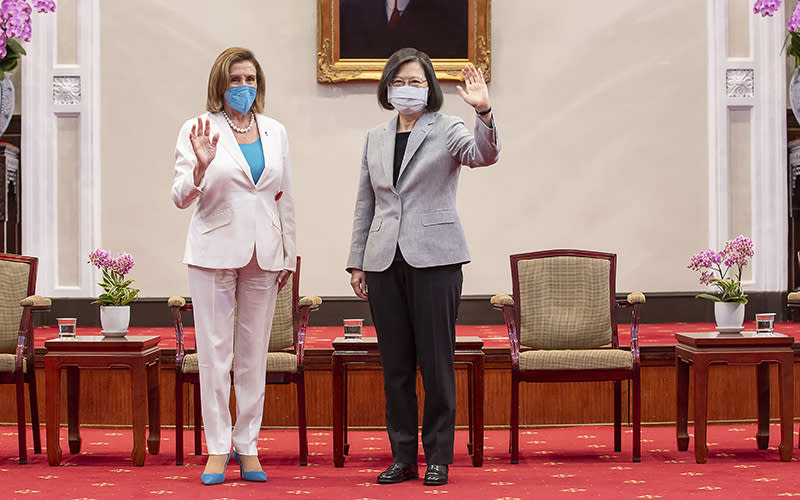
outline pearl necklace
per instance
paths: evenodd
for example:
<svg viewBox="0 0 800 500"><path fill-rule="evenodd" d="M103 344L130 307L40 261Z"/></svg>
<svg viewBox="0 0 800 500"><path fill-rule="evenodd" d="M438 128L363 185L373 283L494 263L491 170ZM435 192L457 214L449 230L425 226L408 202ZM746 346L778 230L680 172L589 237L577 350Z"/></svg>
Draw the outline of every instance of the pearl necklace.
<svg viewBox="0 0 800 500"><path fill-rule="evenodd" d="M249 125L245 128L241 128L236 126L223 109L222 113L225 119L231 128L235 131L243 134L248 132L253 126L255 122L255 115L251 110L250 115L250 121Z"/></svg>

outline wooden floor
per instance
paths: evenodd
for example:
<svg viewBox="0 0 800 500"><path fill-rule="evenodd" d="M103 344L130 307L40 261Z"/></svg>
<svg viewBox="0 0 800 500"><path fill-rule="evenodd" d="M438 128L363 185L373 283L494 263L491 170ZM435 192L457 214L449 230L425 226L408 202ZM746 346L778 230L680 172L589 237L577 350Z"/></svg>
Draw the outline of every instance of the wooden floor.
<svg viewBox="0 0 800 500"><path fill-rule="evenodd" d="M521 386L521 426L537 426L610 423L613 418L611 382L528 384ZM112 426L131 426L130 376L127 370L86 370L81 373L81 425ZM713 366L710 370L708 419L712 422L755 421L757 411L754 367ZM642 419L645 424L674 423L676 402L673 346L642 347ZM384 402L380 367L351 368L349 397L351 429L382 427L384 422ZM330 349L306 350L306 380L308 425L315 428L332 428ZM485 421L488 428L508 427L509 422L509 395L510 373L508 350L501 348L486 349L485 398ZM267 427L295 427L297 422L294 385L276 386L267 386L263 425ZM165 426L174 425L174 350L162 349L160 374L161 420ZM14 385L2 385L0 389L0 425L10 425L16 422ZM458 409L457 426L467 426L466 370L460 368L457 373ZM43 355L37 351L37 375L40 418L43 424L45 412ZM777 372L772 368L771 415L777 416ZM799 377L795 377L794 415L800 414ZM185 414L192 425L191 393L187 390ZM64 400L61 415L66 424L66 404ZM623 384L623 399L627 401L627 385Z"/></svg>

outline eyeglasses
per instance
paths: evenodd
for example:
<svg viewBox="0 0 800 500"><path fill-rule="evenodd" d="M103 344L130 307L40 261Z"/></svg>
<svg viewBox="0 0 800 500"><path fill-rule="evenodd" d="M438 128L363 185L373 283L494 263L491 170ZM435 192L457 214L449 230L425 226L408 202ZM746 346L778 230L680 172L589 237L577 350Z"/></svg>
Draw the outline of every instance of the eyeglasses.
<svg viewBox="0 0 800 500"><path fill-rule="evenodd" d="M398 78L394 78L390 83L390 87L399 87L408 86L415 87L419 88L427 86L427 81L416 78L409 80L405 80Z"/></svg>

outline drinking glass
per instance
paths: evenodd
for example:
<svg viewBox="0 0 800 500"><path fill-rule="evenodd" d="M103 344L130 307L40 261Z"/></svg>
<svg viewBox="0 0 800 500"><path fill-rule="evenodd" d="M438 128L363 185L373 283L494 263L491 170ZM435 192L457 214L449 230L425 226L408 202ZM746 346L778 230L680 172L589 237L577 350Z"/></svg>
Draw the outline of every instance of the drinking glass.
<svg viewBox="0 0 800 500"><path fill-rule="evenodd" d="M345 339L361 339L362 333L363 319L344 319L344 333Z"/></svg>
<svg viewBox="0 0 800 500"><path fill-rule="evenodd" d="M772 334L774 330L774 321L775 313L756 313L756 333L761 334Z"/></svg>
<svg viewBox="0 0 800 500"><path fill-rule="evenodd" d="M68 338L75 338L76 334L76 328L77 318L56 318L57 321L59 338L61 339Z"/></svg>

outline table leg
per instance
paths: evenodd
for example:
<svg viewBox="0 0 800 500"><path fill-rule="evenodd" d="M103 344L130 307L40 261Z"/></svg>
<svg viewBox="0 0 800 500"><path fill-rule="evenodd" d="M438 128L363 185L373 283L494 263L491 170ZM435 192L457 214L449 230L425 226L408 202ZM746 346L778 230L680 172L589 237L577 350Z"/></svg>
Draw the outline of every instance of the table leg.
<svg viewBox="0 0 800 500"><path fill-rule="evenodd" d="M474 419L473 421L474 408L475 404L474 397L475 369L474 359L473 361L468 363L467 378L468 387L467 388L467 392L469 404L467 405L468 409L468 440L467 447L468 453L473 459L473 465L474 463L474 457L473 444L475 440Z"/></svg>
<svg viewBox="0 0 800 500"><path fill-rule="evenodd" d="M349 446L350 448L348 433L348 394L349 390L348 381L348 367L347 363L342 363L342 378L343 382L342 389L342 412L343 420L342 418L343 450L343 455L345 456L349 455Z"/></svg>
<svg viewBox="0 0 800 500"><path fill-rule="evenodd" d="M46 430L48 463L52 466L60 464L62 453L59 442L60 438L59 434L60 424L60 374L59 359L45 355L45 362L46 388Z"/></svg>
<svg viewBox="0 0 800 500"><path fill-rule="evenodd" d="M147 388L148 392L147 396L148 402L148 440L147 438L148 451L152 454L158 454L160 447L160 405L159 382L159 364L157 358L156 361L147 366Z"/></svg>
<svg viewBox="0 0 800 500"><path fill-rule="evenodd" d="M145 382L147 374L144 365L144 360L140 359L134 361L130 364L132 407L133 443L132 458L134 466L143 466L145 458L145 429L146 419L145 410L147 403L147 385Z"/></svg>
<svg viewBox="0 0 800 500"><path fill-rule="evenodd" d="M696 357L694 361L694 426L695 454L697 463L706 463L708 454L707 441L707 406L708 366L707 362L703 359L699 359Z"/></svg>
<svg viewBox="0 0 800 500"><path fill-rule="evenodd" d="M79 428L80 404L79 406L80 396L80 369L76 366L71 366L66 368L67 376L67 396L68 418L68 440L70 453L75 454L80 453L81 445L81 440Z"/></svg>
<svg viewBox="0 0 800 500"><path fill-rule="evenodd" d="M333 458L335 467L343 467L344 463L344 429L346 416L344 408L346 387L343 386L347 382L344 376L344 367L341 359L335 352L332 356L332 373L333 405Z"/></svg>
<svg viewBox="0 0 800 500"><path fill-rule="evenodd" d="M769 363L763 362L757 365L757 382L758 426L756 436L757 445L758 449L764 450L768 448L769 440L769 415L770 393L770 376L769 371L770 367Z"/></svg>
<svg viewBox="0 0 800 500"><path fill-rule="evenodd" d="M780 401L781 423L781 443L779 448L781 461L791 461L793 448L792 444L793 428L793 353L789 353L786 358L779 363L779 379Z"/></svg>
<svg viewBox="0 0 800 500"><path fill-rule="evenodd" d="M679 451L687 451L689 442L688 427L688 402L689 380L689 363L682 359L676 355L676 370L677 378L676 385L677 403L676 420L677 446Z"/></svg>
<svg viewBox="0 0 800 500"><path fill-rule="evenodd" d="M472 462L474 467L481 467L483 462L484 440L484 357L481 353L473 364L474 376L473 399L472 403L473 409L474 430Z"/></svg>

